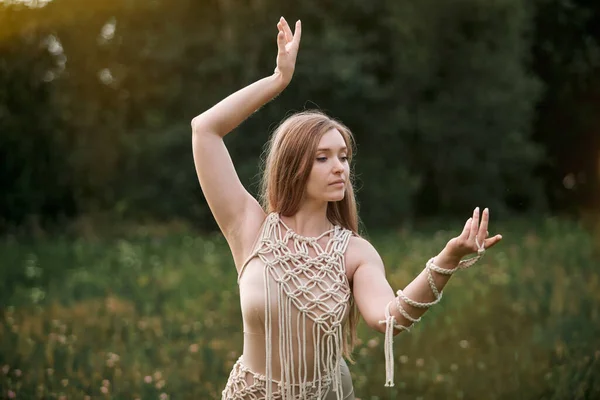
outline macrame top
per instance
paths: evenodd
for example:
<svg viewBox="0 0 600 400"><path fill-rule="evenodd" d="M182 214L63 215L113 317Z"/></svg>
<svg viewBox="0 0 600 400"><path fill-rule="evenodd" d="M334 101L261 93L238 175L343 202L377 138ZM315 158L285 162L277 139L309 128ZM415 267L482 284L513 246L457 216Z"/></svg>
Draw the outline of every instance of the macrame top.
<svg viewBox="0 0 600 400"><path fill-rule="evenodd" d="M244 327L244 362L248 368L266 381L265 392L260 395L268 399L281 396L282 400L308 399L322 399L330 389L337 393L337 400L342 398L340 363L343 348L344 332L343 328L350 311L351 292L345 269L344 254L353 232L336 225L318 237L307 237L297 234L282 221L277 213L272 213L267 216L252 252L240 270L238 280Z"/></svg>

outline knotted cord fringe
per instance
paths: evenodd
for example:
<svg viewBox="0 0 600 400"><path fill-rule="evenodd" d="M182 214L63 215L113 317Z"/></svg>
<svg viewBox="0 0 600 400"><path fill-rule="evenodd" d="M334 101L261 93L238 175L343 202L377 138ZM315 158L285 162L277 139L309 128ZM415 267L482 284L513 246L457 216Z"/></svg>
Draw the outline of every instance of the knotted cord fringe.
<svg viewBox="0 0 600 400"><path fill-rule="evenodd" d="M402 290L397 290L397 297L386 305L384 313L386 319L378 322L381 324L386 323L384 346L384 351L386 371L385 387L394 387L394 369L393 346L393 335L394 329L402 331L410 331L410 326L406 326L396 323L395 317L390 313L389 308L393 301L399 313L413 324L420 321L422 317L416 318L413 317L401 306L400 299L406 303L416 308L428 308L440 302L442 298L442 294L436 286L432 275L432 271L445 275L451 275L458 270L468 268L475 264L485 253L485 249L476 241L478 248L478 255L476 256L459 262L458 266L452 269L445 269L438 266L433 263L434 258L429 259L426 265L428 283L436 300L429 302L417 302L407 297Z"/></svg>
<svg viewBox="0 0 600 400"><path fill-rule="evenodd" d="M268 216L261 232L259 246L255 253L264 264L266 372L264 378L264 391L257 390L256 395L261 397L242 397L246 395L229 391L235 399L254 399L313 400L322 399L331 387L338 400L342 399L343 392L340 365L339 361L342 356L343 323L348 310L351 293L346 276L344 254L349 242L352 232L336 226L315 238L298 235L285 225L276 212ZM281 370L281 389L274 391L273 384L272 345L278 345ZM312 330L313 358L314 364L312 381L308 380L307 340L308 318L313 322ZM327 235L332 235L324 249L317 241ZM294 360L294 336L298 347L298 360ZM279 332L277 342L273 341L273 330L276 326ZM294 328L292 314L293 308L298 312ZM272 311L271 302L275 298L278 308ZM316 257L309 256L309 247L316 253ZM277 322L273 321L273 311L278 313ZM271 288L273 281L277 286Z"/></svg>

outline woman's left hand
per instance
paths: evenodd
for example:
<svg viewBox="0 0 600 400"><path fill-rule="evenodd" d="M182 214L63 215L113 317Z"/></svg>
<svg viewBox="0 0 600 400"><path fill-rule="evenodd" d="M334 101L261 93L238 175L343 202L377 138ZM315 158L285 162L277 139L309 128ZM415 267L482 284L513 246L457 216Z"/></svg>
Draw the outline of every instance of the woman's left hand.
<svg viewBox="0 0 600 400"><path fill-rule="evenodd" d="M474 211L473 216L467 220L463 230L459 236L452 239L448 242L444 251L449 257L458 260L467 255L478 252L482 249L486 250L492 247L502 240L502 236L498 234L490 238L488 230L489 220L489 209L485 208L482 213L480 222L480 211L478 206Z"/></svg>
<svg viewBox="0 0 600 400"><path fill-rule="evenodd" d="M294 73L297 56L302 33L300 20L296 21L295 30L293 34L285 18L281 17L277 25L278 29L277 42L278 50L276 62L276 67L274 73L281 76L286 83L290 82Z"/></svg>

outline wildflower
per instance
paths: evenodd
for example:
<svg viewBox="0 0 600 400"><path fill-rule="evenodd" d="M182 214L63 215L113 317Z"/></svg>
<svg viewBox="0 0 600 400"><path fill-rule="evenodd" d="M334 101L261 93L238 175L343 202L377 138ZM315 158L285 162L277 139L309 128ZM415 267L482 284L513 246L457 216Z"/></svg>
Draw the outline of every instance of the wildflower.
<svg viewBox="0 0 600 400"><path fill-rule="evenodd" d="M120 358L119 355L115 354L116 353L109 352L108 354L107 352L108 359L107 357L106 365L110 368L114 367L116 363L117 362L118 362Z"/></svg>
<svg viewBox="0 0 600 400"><path fill-rule="evenodd" d="M160 394L160 400L168 400L169 398L169 396L165 393L164 392Z"/></svg>
<svg viewBox="0 0 600 400"><path fill-rule="evenodd" d="M458 369L458 365L454 363L450 366L451 371L457 371Z"/></svg>
<svg viewBox="0 0 600 400"><path fill-rule="evenodd" d="M8 374L8 373L10 369L9 365L5 365L2 367L2 371L5 375Z"/></svg>
<svg viewBox="0 0 600 400"><path fill-rule="evenodd" d="M165 386L165 381L163 380L161 380L156 383L155 387L160 390L161 389Z"/></svg>
<svg viewBox="0 0 600 400"><path fill-rule="evenodd" d="M400 362L403 364L407 363L409 358L405 355L401 355L400 358Z"/></svg>
<svg viewBox="0 0 600 400"><path fill-rule="evenodd" d="M419 367L423 367L425 362L423 358L420 358L416 360L416 366Z"/></svg>
<svg viewBox="0 0 600 400"><path fill-rule="evenodd" d="M69 381L67 380L69 379L63 379L62 378L61 383L64 386L62 387L66 387L67 386Z"/></svg>
<svg viewBox="0 0 600 400"><path fill-rule="evenodd" d="M145 376L144 380L146 384L147 382L148 384L152 382L152 377L150 376Z"/></svg>
<svg viewBox="0 0 600 400"><path fill-rule="evenodd" d="M48 375L51 376L53 375L54 370L51 368L49 368L46 370Z"/></svg>
<svg viewBox="0 0 600 400"><path fill-rule="evenodd" d="M192 353L196 353L199 349L199 345L197 344L193 344L189 346L189 351Z"/></svg>
<svg viewBox="0 0 600 400"><path fill-rule="evenodd" d="M108 389L106 386L102 386L100 389L100 390L103 394L107 394L109 390Z"/></svg>
<svg viewBox="0 0 600 400"><path fill-rule="evenodd" d="M160 380L162 376L162 373L160 371L156 371L153 376L155 380Z"/></svg>
<svg viewBox="0 0 600 400"><path fill-rule="evenodd" d="M106 379L105 378L102 382L102 386L107 387L111 386L110 385L110 381Z"/></svg>
<svg viewBox="0 0 600 400"><path fill-rule="evenodd" d="M10 399L14 399L16 396L15 392L14 392L11 390L9 390L7 394L8 398Z"/></svg>
<svg viewBox="0 0 600 400"><path fill-rule="evenodd" d="M370 348L375 348L378 344L378 340L374 338L368 341L367 346Z"/></svg>
<svg viewBox="0 0 600 400"><path fill-rule="evenodd" d="M459 343L460 347L464 349L465 349L469 346L469 342L466 340L461 340Z"/></svg>

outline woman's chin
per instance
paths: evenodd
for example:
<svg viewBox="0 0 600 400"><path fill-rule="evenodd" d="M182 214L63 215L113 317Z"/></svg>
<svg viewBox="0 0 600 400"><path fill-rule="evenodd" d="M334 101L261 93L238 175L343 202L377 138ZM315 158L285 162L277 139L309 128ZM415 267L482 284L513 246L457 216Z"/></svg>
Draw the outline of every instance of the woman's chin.
<svg viewBox="0 0 600 400"><path fill-rule="evenodd" d="M345 196L345 192L339 194L328 196L327 202L337 202L343 200Z"/></svg>

